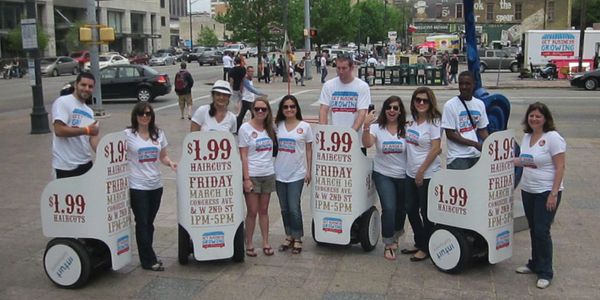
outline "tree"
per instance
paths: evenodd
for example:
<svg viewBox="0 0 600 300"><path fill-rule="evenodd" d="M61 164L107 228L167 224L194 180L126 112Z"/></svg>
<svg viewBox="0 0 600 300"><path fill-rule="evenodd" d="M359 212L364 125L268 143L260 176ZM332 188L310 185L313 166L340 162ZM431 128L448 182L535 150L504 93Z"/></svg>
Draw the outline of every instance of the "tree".
<svg viewBox="0 0 600 300"><path fill-rule="evenodd" d="M75 21L77 22L71 24L69 29L65 37L65 41L67 50L71 52L83 49L87 46L80 42L79 37L79 29L86 24L84 21Z"/></svg>
<svg viewBox="0 0 600 300"><path fill-rule="evenodd" d="M600 0L586 0L586 22L585 27L592 27L593 23L600 23ZM581 12L580 8L582 0L573 0L572 5L572 18L571 25L577 28L580 28Z"/></svg>
<svg viewBox="0 0 600 300"><path fill-rule="evenodd" d="M218 38L213 30L207 27L202 27L201 31L197 34L197 38L196 43L198 45L208 46L215 47L219 42Z"/></svg>
<svg viewBox="0 0 600 300"><path fill-rule="evenodd" d="M22 45L21 25L17 27L10 31L8 37L8 49L16 55L21 56L25 55ZM38 25L37 28L37 37L38 49L41 53L47 46L48 42L48 37L43 28Z"/></svg>
<svg viewBox="0 0 600 300"><path fill-rule="evenodd" d="M356 28L360 31L360 43L365 43L368 36L371 42L386 41L388 31L395 31L400 32L403 27L399 9L390 3L386 6L382 1L372 0L366 0L359 3L352 8L352 18L358 20ZM356 36L358 36L358 32L356 32Z"/></svg>
<svg viewBox="0 0 600 300"><path fill-rule="evenodd" d="M319 45L327 43L335 43L351 41L356 39L355 31L351 28L355 28L357 21L352 19L350 0L312 0L311 19L311 27L317 29L318 35L313 40L315 44Z"/></svg>

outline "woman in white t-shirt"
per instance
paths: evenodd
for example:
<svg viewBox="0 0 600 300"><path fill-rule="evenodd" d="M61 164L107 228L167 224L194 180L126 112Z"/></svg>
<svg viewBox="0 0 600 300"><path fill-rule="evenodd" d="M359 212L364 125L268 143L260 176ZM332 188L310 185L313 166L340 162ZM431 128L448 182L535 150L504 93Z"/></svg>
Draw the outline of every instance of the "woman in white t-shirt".
<svg viewBox="0 0 600 300"><path fill-rule="evenodd" d="M228 131L232 133L236 133L236 116L227 109L230 101L231 93L231 88L229 82L222 80L217 80L214 84L211 91L212 99L212 104L200 106L195 112L192 118L190 131Z"/></svg>
<svg viewBox="0 0 600 300"><path fill-rule="evenodd" d="M395 261L398 244L398 239L403 233L406 216L404 183L406 171L406 146L405 137L406 111L400 98L396 96L391 96L384 101L382 109L375 121L375 110L366 115L363 128L362 143L367 149L376 144L376 152L373 162L373 171L372 176L380 199L382 210L381 220L383 241L385 245L384 252L384 258Z"/></svg>
<svg viewBox="0 0 600 300"><path fill-rule="evenodd" d="M135 223L136 239L140 261L143 269L155 271L163 271L162 261L158 260L152 246L154 229L154 221L160 206L163 188L159 163L169 166L175 172L177 164L168 157L166 148L168 144L164 132L155 125L155 115L152 106L146 102L139 102L133 109L131 115L131 124L125 131L127 138L127 155L130 170L129 181L130 200L131 208L135 217Z"/></svg>
<svg viewBox="0 0 600 300"><path fill-rule="evenodd" d="M246 255L252 257L257 256L253 244L253 235L256 223L257 213L259 218L259 226L261 230L263 253L268 256L275 254L269 243L269 223L268 208L271 194L275 189L275 174L273 160L273 154L276 137L271 110L268 99L259 96L251 106L252 118L241 126L238 132L239 145L243 175L243 185L247 209L245 224L246 228Z"/></svg>
<svg viewBox="0 0 600 300"><path fill-rule="evenodd" d="M551 226L561 199L563 187L563 180L565 169L565 162L566 142L556 130L551 112L545 104L537 102L530 105L527 110L523 122L525 135L522 140L520 156L514 160L516 166L523 166L523 172L521 180L521 194L525 213L530 229L532 256L526 265L517 268L516 272L521 274L536 273L538 278L537 287L543 289L549 286L553 278L552 257L552 241L550 232Z"/></svg>
<svg viewBox="0 0 600 300"><path fill-rule="evenodd" d="M430 180L433 174L440 169L441 137L441 114L437 107L436 97L431 89L427 87L419 87L412 94L410 107L412 119L408 124L406 137L407 145L407 168L406 191L407 210L408 218L414 233L414 247L401 250L402 254L414 254L410 261L422 261L428 257L428 242L434 225L427 217L427 193Z"/></svg>
<svg viewBox="0 0 600 300"><path fill-rule="evenodd" d="M301 199L303 184L310 184L312 161L312 148L313 134L310 124L302 120L301 110L297 98L292 95L285 95L279 103L279 108L275 119L278 144L278 153L275 161L276 189L281 209L282 219L286 236L284 243L279 246L279 251L285 251L291 248L293 254L299 254L302 250L303 224L301 208Z"/></svg>

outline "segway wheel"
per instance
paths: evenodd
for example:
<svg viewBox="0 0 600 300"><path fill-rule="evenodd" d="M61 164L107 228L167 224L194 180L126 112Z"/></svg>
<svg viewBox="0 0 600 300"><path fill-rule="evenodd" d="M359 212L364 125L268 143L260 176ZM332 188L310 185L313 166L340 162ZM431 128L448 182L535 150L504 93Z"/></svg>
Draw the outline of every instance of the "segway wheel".
<svg viewBox="0 0 600 300"><path fill-rule="evenodd" d="M244 252L245 251L244 246L245 248L244 241L244 223L242 222L239 226L235 234L234 239L234 253L232 259L235 262L243 262L245 257Z"/></svg>
<svg viewBox="0 0 600 300"><path fill-rule="evenodd" d="M362 247L364 251L370 252L376 247L380 234L380 216L376 208L373 206L368 210L361 216L359 232L359 239Z"/></svg>
<svg viewBox="0 0 600 300"><path fill-rule="evenodd" d="M179 224L178 225L178 260L181 265L185 265L188 264L189 258L189 256L192 250L190 237L189 236L188 232Z"/></svg>
<svg viewBox="0 0 600 300"><path fill-rule="evenodd" d="M48 243L44 254L44 269L49 279L56 285L62 288L73 289L82 287L88 280L91 274L92 268L91 260L89 254L81 243L74 239L62 238L55 238Z"/></svg>
<svg viewBox="0 0 600 300"><path fill-rule="evenodd" d="M316 239L315 230L315 225L314 218L311 223L311 231L312 237L317 246L322 246L325 244L321 242L320 242Z"/></svg>
<svg viewBox="0 0 600 300"><path fill-rule="evenodd" d="M459 273L468 265L471 259L472 248L468 242L464 231L460 229L442 226L439 226L435 228L433 233L430 238L428 247L431 259L435 266L440 270L447 273Z"/></svg>

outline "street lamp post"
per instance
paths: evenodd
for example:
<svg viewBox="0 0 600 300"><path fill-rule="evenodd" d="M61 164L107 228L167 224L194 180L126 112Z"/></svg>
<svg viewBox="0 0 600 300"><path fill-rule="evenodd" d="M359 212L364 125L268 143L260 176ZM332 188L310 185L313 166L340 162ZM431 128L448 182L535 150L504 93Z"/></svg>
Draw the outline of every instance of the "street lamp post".
<svg viewBox="0 0 600 300"><path fill-rule="evenodd" d="M306 30L305 43L305 51L308 55L307 59L304 62L305 67L304 74L305 79L310 80L312 79L311 56L311 47L310 24L310 0L304 0L305 26Z"/></svg>
<svg viewBox="0 0 600 300"><path fill-rule="evenodd" d="M192 0L190 0L189 3L189 23L190 41L190 54L193 50L193 42L192 25Z"/></svg>

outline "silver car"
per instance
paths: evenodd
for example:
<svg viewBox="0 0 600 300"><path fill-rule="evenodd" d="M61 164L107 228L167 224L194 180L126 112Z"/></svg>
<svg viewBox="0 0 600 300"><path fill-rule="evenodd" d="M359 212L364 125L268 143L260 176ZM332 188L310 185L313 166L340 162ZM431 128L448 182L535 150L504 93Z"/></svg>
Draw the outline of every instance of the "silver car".
<svg viewBox="0 0 600 300"><path fill-rule="evenodd" d="M62 74L78 74L79 70L79 65L77 61L70 57L64 56L57 57L49 57L40 59L41 71L43 75L58 76Z"/></svg>
<svg viewBox="0 0 600 300"><path fill-rule="evenodd" d="M154 54L153 55L149 61L149 65L151 66L160 65L175 65L176 61L176 57L169 53L163 52L162 53L158 53Z"/></svg>

